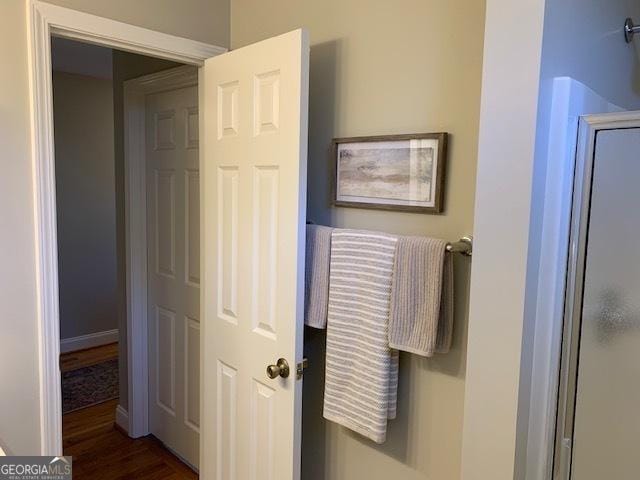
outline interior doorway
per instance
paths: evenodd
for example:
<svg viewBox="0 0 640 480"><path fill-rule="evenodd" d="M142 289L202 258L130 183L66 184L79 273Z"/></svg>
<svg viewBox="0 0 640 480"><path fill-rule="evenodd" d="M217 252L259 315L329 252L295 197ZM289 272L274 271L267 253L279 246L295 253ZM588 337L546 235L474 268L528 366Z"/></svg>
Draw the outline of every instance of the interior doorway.
<svg viewBox="0 0 640 480"><path fill-rule="evenodd" d="M210 478L216 471L250 470L283 479L299 479L300 466L303 354L303 325L309 50L308 33L301 29L256 43L215 59L224 49L35 1L30 7L33 138L35 209L41 385L42 453L62 454L60 393L57 252L50 53L50 34L130 50L199 67L200 117L204 117L201 191L202 209L200 224L209 251L217 252L200 261L203 288L218 295L201 295L203 322L201 361L203 394L201 449L203 477ZM135 346L148 343L147 314L141 315L140 305L147 306L146 295L140 296L147 272L145 264L129 260L147 258L146 251L140 252L132 241L141 235L127 235L127 265L135 265L133 285L143 302L127 301L127 327L127 369L132 388L128 393L129 435L136 437L148 427L138 409L148 410L149 349ZM140 142L126 142L125 199L146 201L146 174ZM139 92L130 90L134 108L125 113L125 140L131 140L129 127L144 125ZM147 223L138 215L146 209L126 209L126 232L146 231ZM264 372L280 356L288 358L293 370L281 370L278 379ZM241 299L236 305L236 291L254 297L254 309ZM236 439L242 447L234 456ZM251 151L249 162L242 151ZM236 406L240 421L236 424Z"/></svg>
<svg viewBox="0 0 640 480"><path fill-rule="evenodd" d="M117 463L119 473L153 461L180 478L194 478L199 465L199 369L200 269L198 109L197 68L168 61L61 38L51 38L54 127L60 330L63 454L74 456L82 476L84 461L96 463L95 457ZM145 338L131 337L130 297L127 286L145 294L146 318L136 322L146 326ZM114 456L107 445L92 454L87 444L96 445L108 438L110 444L141 445L140 455ZM135 202L124 186L138 167L143 170L142 202ZM149 371L145 378L130 374L129 358L146 357ZM146 390L147 405L132 413L129 398L132 391ZM147 276L132 285L131 264L144 265ZM125 225L132 216L143 219L139 236ZM131 430L129 414L144 418L145 429ZM130 145L144 146L135 158L125 152ZM140 248L134 258L126 246L135 244ZM136 115L143 121L134 128L129 120ZM129 437L142 437L139 443Z"/></svg>
<svg viewBox="0 0 640 480"><path fill-rule="evenodd" d="M32 154L34 169L35 240L36 252L38 331L40 380L40 452L44 455L61 455L63 450L60 357L60 335L58 285L58 265L54 139L52 82L51 75L51 36L82 41L95 45L124 50L130 52L202 68L205 60L225 52L225 48L135 26L47 3L35 1L28 5L30 89L33 143ZM146 369L147 351L132 358L127 356L127 370L140 371ZM126 418L127 411L118 410L123 424L131 423L137 416ZM133 338L146 337L146 323L144 330L133 329ZM141 388L145 393L149 388ZM136 397L136 406L140 403ZM124 302L125 309L129 306Z"/></svg>

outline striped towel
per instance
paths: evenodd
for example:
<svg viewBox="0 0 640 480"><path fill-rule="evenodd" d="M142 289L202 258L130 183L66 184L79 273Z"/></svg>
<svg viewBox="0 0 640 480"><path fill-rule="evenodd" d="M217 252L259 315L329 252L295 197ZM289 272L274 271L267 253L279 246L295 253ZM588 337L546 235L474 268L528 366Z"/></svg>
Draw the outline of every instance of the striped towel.
<svg viewBox="0 0 640 480"><path fill-rule="evenodd" d="M445 353L449 350L452 338L453 316L453 273L451 256L446 251L447 241L422 237L398 237L393 278L389 324L389 345L393 348L428 357L432 356L436 353Z"/></svg>
<svg viewBox="0 0 640 480"><path fill-rule="evenodd" d="M311 327L322 329L326 328L329 289L329 278L331 235L333 228L324 226L312 225L307 225L306 234L305 309L305 324Z"/></svg>
<svg viewBox="0 0 640 480"><path fill-rule="evenodd" d="M397 237L382 233L352 230L333 230L331 248L329 301L328 312L324 418L343 425L379 443L383 443L386 439L387 419L395 417L396 408L398 373L398 353L389 348L388 333L392 277Z"/></svg>

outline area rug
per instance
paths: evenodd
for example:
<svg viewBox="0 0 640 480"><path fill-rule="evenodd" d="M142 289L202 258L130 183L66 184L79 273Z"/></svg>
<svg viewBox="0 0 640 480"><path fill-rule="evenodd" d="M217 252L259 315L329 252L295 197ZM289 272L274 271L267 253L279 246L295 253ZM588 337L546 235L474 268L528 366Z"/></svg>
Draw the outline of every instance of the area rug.
<svg viewBox="0 0 640 480"><path fill-rule="evenodd" d="M62 383L63 413L66 413L110 400L119 397L118 364L118 359L112 359L93 365L62 373Z"/></svg>

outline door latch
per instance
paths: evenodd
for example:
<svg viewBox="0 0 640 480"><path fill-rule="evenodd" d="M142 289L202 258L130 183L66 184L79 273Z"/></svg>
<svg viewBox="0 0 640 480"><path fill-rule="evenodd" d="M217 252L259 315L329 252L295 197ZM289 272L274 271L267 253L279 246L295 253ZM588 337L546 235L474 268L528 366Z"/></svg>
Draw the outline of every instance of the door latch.
<svg viewBox="0 0 640 480"><path fill-rule="evenodd" d="M308 368L308 360L307 358L303 358L303 360L297 364L296 369L296 376L298 380L302 379L304 372L305 369Z"/></svg>

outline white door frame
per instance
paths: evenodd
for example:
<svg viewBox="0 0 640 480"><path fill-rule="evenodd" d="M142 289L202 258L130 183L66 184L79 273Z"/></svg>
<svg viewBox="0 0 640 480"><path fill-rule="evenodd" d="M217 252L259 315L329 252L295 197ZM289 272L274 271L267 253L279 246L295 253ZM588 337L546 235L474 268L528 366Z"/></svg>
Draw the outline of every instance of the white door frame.
<svg viewBox="0 0 640 480"><path fill-rule="evenodd" d="M187 87L198 86L198 68L191 66L184 66L144 76L124 82L124 151L125 175L126 254L127 330L128 404L128 420L124 426L131 437L136 438L150 433L148 421L148 353L147 284L147 260L146 159L146 115L145 100L147 95ZM118 411L124 413L124 409L118 405Z"/></svg>
<svg viewBox="0 0 640 480"><path fill-rule="evenodd" d="M200 67L205 59L226 52L224 48L170 35L34 0L26 0L29 47L31 110L32 160L34 191L35 248L36 254L39 359L41 451L42 455L62 455L62 416L59 359L60 348L58 288L55 177L50 35L54 35L170 60Z"/></svg>

